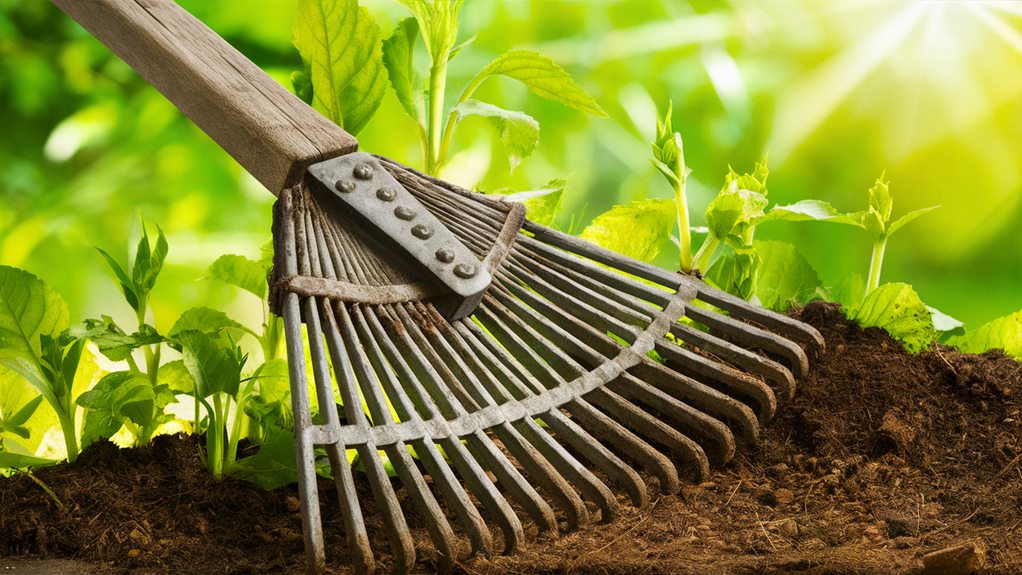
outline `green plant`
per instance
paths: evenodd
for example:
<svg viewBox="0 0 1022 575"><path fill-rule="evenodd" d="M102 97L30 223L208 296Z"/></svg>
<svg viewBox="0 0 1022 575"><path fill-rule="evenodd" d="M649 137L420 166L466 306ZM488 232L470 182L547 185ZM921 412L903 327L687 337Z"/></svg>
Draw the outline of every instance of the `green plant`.
<svg viewBox="0 0 1022 575"><path fill-rule="evenodd" d="M260 333L245 329L259 342L265 362L279 357L283 334L283 325L280 317L270 313L267 302L267 277L272 265L272 246L259 261L252 260L244 256L231 254L222 255L207 268L206 276L239 288L257 297L261 305L263 319Z"/></svg>
<svg viewBox="0 0 1022 575"><path fill-rule="evenodd" d="M667 179L674 193L677 216L677 227L679 243L679 269L684 272L691 272L694 264L691 230L686 192L687 177L691 171L685 164L683 141L680 133L673 130L672 121L673 102L669 102L668 108L663 119L657 118L657 127L656 138L652 144L652 157L650 161Z"/></svg>
<svg viewBox="0 0 1022 575"><path fill-rule="evenodd" d="M69 323L69 314L64 300L44 282L32 274L13 267L0 266L0 368L5 369L26 381L39 392L56 414L63 435L68 461L75 461L81 448L76 425L77 407L75 401L73 383L85 342L66 333ZM6 416L2 431L28 440L28 429L24 426L35 411L30 400L15 413ZM39 400L33 400L37 409ZM30 456L24 452L16 455ZM14 384L4 382L5 387Z"/></svg>
<svg viewBox="0 0 1022 575"><path fill-rule="evenodd" d="M471 116L488 118L497 128L499 139L506 149L511 172L533 152L539 141L539 123L523 112L506 110L490 103L471 99L476 91L489 78L500 75L516 79L539 96L600 117L607 114L560 66L539 53L525 50L512 50L500 55L474 75L453 105L445 111L449 62L475 39L470 38L458 45L458 15L465 0L401 0L414 15L401 21L387 39L380 40L379 29L367 11L354 0L301 0L293 34L295 44L306 64L306 70L292 74L292 84L297 94L351 133L357 133L374 113L383 97L387 77L403 109L417 124L426 172L435 176L447 161L459 121ZM416 42L421 35L430 64L425 75L415 65Z"/></svg>

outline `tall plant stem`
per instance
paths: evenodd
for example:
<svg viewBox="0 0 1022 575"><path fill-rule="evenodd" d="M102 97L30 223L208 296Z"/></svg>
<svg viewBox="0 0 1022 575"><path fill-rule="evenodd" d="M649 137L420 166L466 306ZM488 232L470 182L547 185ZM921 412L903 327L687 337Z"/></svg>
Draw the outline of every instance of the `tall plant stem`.
<svg viewBox="0 0 1022 575"><path fill-rule="evenodd" d="M428 126L427 132L428 136L427 174L436 175L445 160L441 155L443 132L442 123L446 81L447 60L444 58L439 61L433 62L430 71Z"/></svg>
<svg viewBox="0 0 1022 575"><path fill-rule="evenodd" d="M77 440L75 417L74 416L75 408L72 407L69 414L65 409L56 409L58 415L58 419L64 438L67 454L67 458L68 462L74 462L79 454L79 448Z"/></svg>
<svg viewBox="0 0 1022 575"><path fill-rule="evenodd" d="M679 262L680 270L684 272L690 272L693 267L693 258L691 232L685 187L686 185L683 178L675 189L679 239Z"/></svg>
<svg viewBox="0 0 1022 575"><path fill-rule="evenodd" d="M869 276L866 288L866 294L879 287L885 250L887 241L887 237L883 237L875 241L871 257L870 265Z"/></svg>

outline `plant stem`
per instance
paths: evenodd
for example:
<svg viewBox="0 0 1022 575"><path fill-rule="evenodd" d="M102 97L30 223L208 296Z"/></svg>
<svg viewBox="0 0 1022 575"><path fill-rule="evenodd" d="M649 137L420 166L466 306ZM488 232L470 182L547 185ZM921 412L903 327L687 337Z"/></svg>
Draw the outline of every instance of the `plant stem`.
<svg viewBox="0 0 1022 575"><path fill-rule="evenodd" d="M213 395L213 409L210 413L210 424L207 429L207 460L209 468L215 480L222 480L224 459L223 446L223 430L224 424L222 416L223 408L219 393Z"/></svg>
<svg viewBox="0 0 1022 575"><path fill-rule="evenodd" d="M75 408L73 406L70 413L64 409L56 409L60 426L63 434L67 453L67 458L68 462L74 462L79 454L79 447L77 442L75 418L74 413Z"/></svg>
<svg viewBox="0 0 1022 575"><path fill-rule="evenodd" d="M430 71L429 107L428 114L428 138L427 173L431 175L436 175L446 158L441 156L441 143L443 135L442 125L445 90L446 86L447 60L442 58L440 62L433 62Z"/></svg>
<svg viewBox="0 0 1022 575"><path fill-rule="evenodd" d="M26 475L44 490L58 505L62 509L66 509L66 507L63 503L47 484L38 478L29 470L21 471Z"/></svg>
<svg viewBox="0 0 1022 575"><path fill-rule="evenodd" d="M708 234L694 257L694 268L705 273L710 265L710 261L717 247L721 243L718 239Z"/></svg>
<svg viewBox="0 0 1022 575"><path fill-rule="evenodd" d="M879 287L884 255L887 241L886 235L875 241L871 257L869 275L865 293L867 294Z"/></svg>
<svg viewBox="0 0 1022 575"><path fill-rule="evenodd" d="M686 194L686 183L683 176L675 190L680 252L679 259L680 270L684 272L690 272L693 267L693 258L691 232Z"/></svg>

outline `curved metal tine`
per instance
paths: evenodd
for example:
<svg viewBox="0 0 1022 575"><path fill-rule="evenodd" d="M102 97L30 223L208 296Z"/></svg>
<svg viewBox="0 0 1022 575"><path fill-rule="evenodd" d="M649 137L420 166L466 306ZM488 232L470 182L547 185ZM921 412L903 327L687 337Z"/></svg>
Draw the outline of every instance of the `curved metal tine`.
<svg viewBox="0 0 1022 575"><path fill-rule="evenodd" d="M643 507L648 499L644 483L635 471L583 429L571 422L559 409L554 408L538 417L566 443L605 473L611 481L626 491L636 507ZM453 326L468 347L472 356L476 358L501 386L505 388L518 401L535 395L532 388L516 379L516 375L491 353L489 348L480 341L485 335L477 325L468 320L460 320ZM595 486L605 500L608 493L611 497L600 506L611 507L603 510L603 518L605 522L616 512L616 500L611 492L601 489L602 481ZM589 494L590 499L595 499L594 494Z"/></svg>
<svg viewBox="0 0 1022 575"><path fill-rule="evenodd" d="M528 351L517 356L532 370L542 370L545 363L563 371L574 372L576 378L587 371L569 357L562 356L564 347L557 347L505 308L502 304L488 295L488 305L477 310L477 316L486 328L496 335L507 348L524 346ZM666 447L673 453L692 465L701 477L708 473L708 461L699 446L676 430L610 389L614 382L610 381L606 386L590 391L585 397L641 435ZM662 482L662 488L667 490L680 488L675 471L675 481ZM524 333L531 343L524 344L515 333ZM497 285L491 288L491 294L496 291ZM513 324L514 330L507 326Z"/></svg>
<svg viewBox="0 0 1022 575"><path fill-rule="evenodd" d="M555 469L589 500L593 502L601 509L604 521L614 514L616 509L616 499L608 487L587 468L569 453L544 430L540 428L531 417L510 423L520 434L526 438ZM505 386L500 376L490 369L497 366L492 362L484 362L479 355L482 351L473 346L455 326L449 326L442 330L447 342L464 361L469 370L478 376L488 395L494 400L490 405L504 404L512 399L511 389ZM423 305L419 304L420 312L429 313ZM524 396L520 392L515 399L520 399Z"/></svg>
<svg viewBox="0 0 1022 575"><path fill-rule="evenodd" d="M637 473L614 453L595 439L602 439L630 457L664 484L676 485L678 480L675 468L665 456L620 424L608 418L594 408L584 399L580 397L565 404L563 408L581 422L588 415L588 426L593 434L555 410L551 411L552 418L544 421L559 434L568 439L576 450L584 453L629 494L635 507L644 507L648 502L648 495L645 484ZM535 394L543 393L544 388L527 369L518 362L509 350L505 349L473 322L465 320L460 324L475 334L476 340L487 351L484 356L495 359L511 377L520 381ZM560 419L572 424L561 431L555 424Z"/></svg>
<svg viewBox="0 0 1022 575"><path fill-rule="evenodd" d="M722 314L707 311L693 306L689 311L689 317L701 323L711 329L727 335L730 339L751 347L757 347L774 356L785 359L789 364L794 375L800 378L805 376L809 370L809 362L806 353L797 343L752 325Z"/></svg>
<svg viewBox="0 0 1022 575"><path fill-rule="evenodd" d="M645 432L651 438L666 446L690 464L700 478L709 474L707 455L700 445L680 431L635 406L640 403L668 417L677 425L708 439L719 448L715 453L729 458L734 450L734 442L730 431L724 424L684 403L671 395L623 372L618 378L607 383L605 390L629 401L629 405L612 407L617 415L626 419L645 421ZM506 291L498 288L492 290L500 302L493 305L507 322L523 322L536 330L560 349L567 349L594 367L600 362L602 356L560 328L543 321L543 317L525 306ZM586 330L586 326L576 326L581 330ZM553 361L564 361L554 357Z"/></svg>
<svg viewBox="0 0 1022 575"><path fill-rule="evenodd" d="M571 258L564 252L544 245L546 251L533 249L534 245L543 245L530 238L521 238L518 244L533 261L540 261L547 269L554 270L576 285L582 286L633 310L651 320L669 301L671 294L643 285L645 289L633 290L629 293L615 289L629 279L619 274L609 274L619 276L608 280L607 271L577 258ZM696 329L677 321L671 327L672 334L684 338L687 342L702 348L744 370L761 378L788 398L794 394L795 382L791 372L781 364L722 339ZM704 357L686 350L683 354L690 361L698 363L703 369L693 370L702 377L712 378L721 377L723 385L732 384L742 387L759 387L755 383L733 382L734 376L725 369L714 369ZM758 399L760 407L757 411L762 421L770 420L776 407L776 400L771 392L749 388L750 397ZM570 258L596 269L584 274L576 269L584 266L563 266L564 260ZM647 303L647 299L656 299L661 308ZM643 293L648 291L653 293L642 297L631 295L636 292ZM635 324L624 317L618 316L624 321ZM677 347L657 342L665 347ZM613 311L601 306L605 312ZM598 269L597 276L592 273Z"/></svg>
<svg viewBox="0 0 1022 575"><path fill-rule="evenodd" d="M498 524L503 533L506 553L512 551L523 538L523 530L521 524L507 502L457 438L450 437L440 440L445 455L449 457L469 488L476 496ZM437 447L428 437L414 445L429 473L434 476L473 541L473 549L488 554L492 548L492 537L488 528L475 507L462 489L458 488L459 483ZM397 348L408 343L395 341L390 334L394 332L393 328L386 329L377 314L366 314L369 325L388 362L397 373L396 381L411 398L424 418L443 422L443 416L437 412L436 406L421 386L416 375ZM377 307L378 311L392 327L395 321L386 307Z"/></svg>
<svg viewBox="0 0 1022 575"><path fill-rule="evenodd" d="M540 241L660 284L677 289L682 285L697 289L699 299L725 310L741 320L756 322L783 336L788 337L821 351L824 346L823 338L816 329L796 320L752 305L741 299L711 287L700 281L685 275L660 269L649 264L628 258L558 231L526 221L522 227Z"/></svg>
<svg viewBox="0 0 1022 575"><path fill-rule="evenodd" d="M506 449L527 472L565 512L570 526L576 527L589 522L589 513L579 495L551 463L507 421L489 428L501 441ZM439 333L446 321L441 319L441 324L434 323L434 318L422 313L421 304L408 304L406 310L417 324L432 328L422 330L431 345L432 350L440 359L442 366L438 371L441 375L460 382L471 395L476 407L481 409L495 403L483 387L472 370L467 366L462 358Z"/></svg>
<svg viewBox="0 0 1022 575"><path fill-rule="evenodd" d="M634 327L624 325L549 285L538 277L526 277L519 274L519 279L528 279L533 292L512 281L504 281L500 287L529 305L532 309L517 304L513 298L504 298L507 305L515 306L517 316L531 320L537 330L548 330L560 338L584 357L588 353L594 362L599 360L597 352L584 349L589 346L570 334L575 333L586 333L586 342L603 342L604 346L616 346L608 337L593 329L592 325L617 333L636 332ZM723 429L701 416L695 416L689 405L714 419L737 422L745 438L754 443L758 435L758 424L754 414L747 406L712 388L680 373L671 371L657 363L645 359L632 369L656 369L661 376L648 383L677 400L666 404L673 407L677 422L686 425L692 430L714 440L720 447L719 454L723 456L733 452L733 441L729 432L722 434ZM644 385L629 391L649 397L650 390ZM651 408L665 400L664 394L652 394L657 398ZM593 320L589 324L579 321L579 317ZM559 332L554 332L552 323L560 328ZM513 265L505 271L514 273ZM636 378L632 383L645 383ZM622 389L611 387L620 393ZM547 298L538 298L537 293ZM504 278L503 272L497 278Z"/></svg>
<svg viewBox="0 0 1022 575"><path fill-rule="evenodd" d="M456 557L454 533L445 515L412 459L403 441L383 446L399 478L425 519L426 527L441 557L440 562L441 571L448 571L453 567ZM344 344L353 350L359 341L381 386L384 380L389 380L394 376L382 358L382 353L369 333L363 314L364 310L360 307L350 313L342 303L336 303L336 312L329 307L325 311L332 316L330 340L336 340L338 334L332 333L338 328L344 331ZM361 379L362 396L369 409L374 425L393 425L396 421L389 408L388 401L372 379ZM401 402L408 400L403 397L403 392L388 384L389 397L397 412L400 407L399 418L402 411L407 418L407 406Z"/></svg>
<svg viewBox="0 0 1022 575"><path fill-rule="evenodd" d="M314 461L314 447L306 431L312 427L310 402L306 378L301 328L301 317L299 295L288 292L283 298L282 313L284 319L285 337L289 362L289 379L292 391L291 398L295 424L295 440L297 456L297 472L302 518L307 570L312 573L321 573L325 571L325 548L322 529L322 523ZM296 240L294 227L295 201L291 189L286 189L273 207L274 231L283 234L284 258L285 273L289 275L297 274ZM367 564L364 556L353 552L355 562L361 567L372 570L373 566L371 553ZM349 535L355 531L347 526L350 513L345 512L346 529ZM361 519L361 513L356 513L357 518Z"/></svg>
<svg viewBox="0 0 1022 575"><path fill-rule="evenodd" d="M553 510L539 495L534 488L520 473L484 432L478 431L463 438L474 458L491 472L516 502L520 504L542 530L556 533L557 525ZM403 328L402 335L406 344L399 348L406 354L406 360L416 373L418 381L426 385L430 394L447 411L443 415L449 419L465 417L467 413L448 388L439 383L450 380L449 372L433 351L431 347L402 306L395 305L387 308ZM437 370L447 371L448 376L445 380Z"/></svg>

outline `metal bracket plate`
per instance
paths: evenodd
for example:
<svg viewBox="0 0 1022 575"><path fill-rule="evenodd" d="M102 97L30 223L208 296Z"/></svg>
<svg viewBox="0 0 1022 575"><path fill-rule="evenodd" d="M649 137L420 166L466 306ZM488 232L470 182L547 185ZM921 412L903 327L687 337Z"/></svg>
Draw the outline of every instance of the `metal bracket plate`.
<svg viewBox="0 0 1022 575"><path fill-rule="evenodd" d="M492 279L489 272L465 245L390 174L374 156L360 152L342 156L309 166L308 173L320 182L340 200L372 224L431 272L450 291L463 298L476 301L490 284Z"/></svg>

